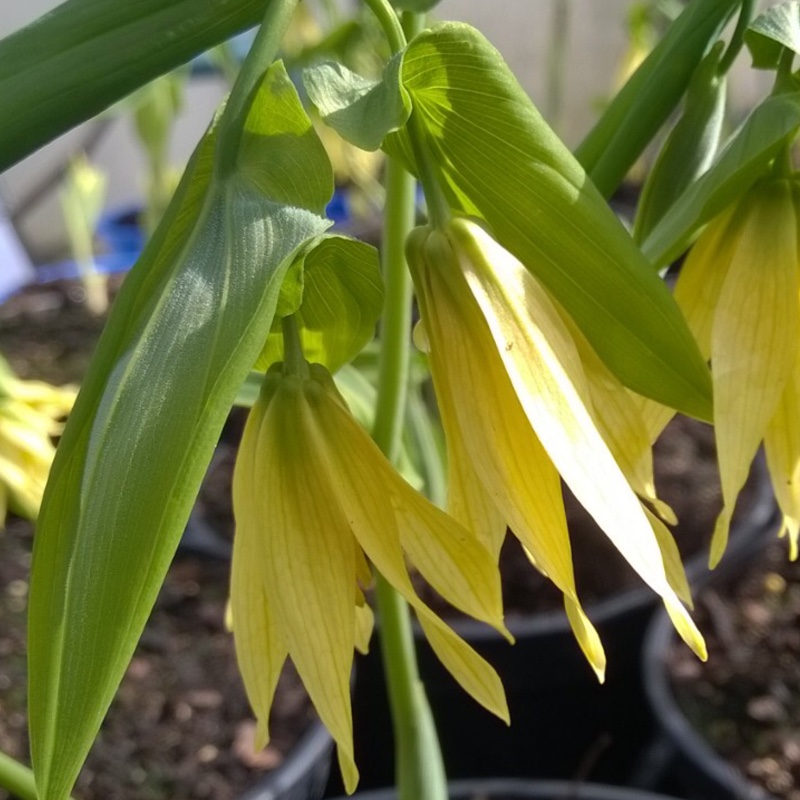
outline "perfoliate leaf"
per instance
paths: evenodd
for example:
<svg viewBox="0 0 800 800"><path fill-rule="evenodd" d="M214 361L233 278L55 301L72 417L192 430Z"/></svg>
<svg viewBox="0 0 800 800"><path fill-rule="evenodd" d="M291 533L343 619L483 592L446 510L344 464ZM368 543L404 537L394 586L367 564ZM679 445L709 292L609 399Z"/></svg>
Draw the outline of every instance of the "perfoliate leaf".
<svg viewBox="0 0 800 800"><path fill-rule="evenodd" d="M305 356L309 361L323 364L332 372L348 362L373 338L377 321L383 307L383 289L377 249L353 238L332 235L323 237L298 258L287 276L278 306L278 315L296 314ZM257 363L257 368L266 370L272 363L283 360L283 340L278 319Z"/></svg>
<svg viewBox="0 0 800 800"><path fill-rule="evenodd" d="M476 30L461 24L444 24L424 32L410 43L404 60L403 78L452 206L487 221L498 241L533 273L572 316L601 357L626 385L638 392L706 420L711 414L710 378L706 366L672 298L575 159L546 124L495 49ZM392 153L398 140L393 134L386 142Z"/></svg>
<svg viewBox="0 0 800 800"><path fill-rule="evenodd" d="M264 15L264 0L238 0L234 3L215 0L140 0L120 3L116 0L67 0L33 23L0 41L0 103L4 119L0 153L0 172L75 125L95 115L140 86L169 71L242 30L258 23Z"/></svg>
<svg viewBox="0 0 800 800"><path fill-rule="evenodd" d="M332 192L331 167L282 65L270 68L254 99L245 122L235 169L222 179L215 171L215 135L212 129L199 144L165 218L121 289L58 450L40 514L34 552L29 613L30 734L39 795L50 800L65 800L133 652L184 527L225 418L270 329L281 282L297 248L322 233L329 223L320 216ZM296 167L289 175L281 170L287 161Z"/></svg>
<svg viewBox="0 0 800 800"><path fill-rule="evenodd" d="M689 3L662 39L608 106L596 124L576 150L576 156L604 196L610 196L641 153L677 105L706 50L717 39L728 20L740 5L742 0L703 0Z"/></svg>
<svg viewBox="0 0 800 800"><path fill-rule="evenodd" d="M643 242L642 250L655 267L667 266L684 251L700 228L740 197L764 174L772 160L786 143L794 137L800 127L800 92L793 92L769 97L759 105L731 137L720 153L714 165L683 192Z"/></svg>
<svg viewBox="0 0 800 800"><path fill-rule="evenodd" d="M303 82L310 99L317 108L325 123L332 127L346 140L364 150L373 151L379 149L386 134L399 128L407 120L411 110L410 101L400 82L400 71L402 63L402 52L393 57L386 65L382 80L378 81L369 80L351 71L341 63L329 62L311 67L303 71Z"/></svg>
<svg viewBox="0 0 800 800"><path fill-rule="evenodd" d="M772 70L777 67L784 48L796 53L800 53L800 2L792 0L768 8L753 21L745 34L745 41L751 54L753 67Z"/></svg>

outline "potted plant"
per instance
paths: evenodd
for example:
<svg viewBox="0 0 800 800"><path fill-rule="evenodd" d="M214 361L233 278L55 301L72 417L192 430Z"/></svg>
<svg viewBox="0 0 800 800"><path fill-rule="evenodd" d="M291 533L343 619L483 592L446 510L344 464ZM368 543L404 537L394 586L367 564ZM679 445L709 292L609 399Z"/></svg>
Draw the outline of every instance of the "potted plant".
<svg viewBox="0 0 800 800"><path fill-rule="evenodd" d="M71 0L0 45L0 89L9 122L0 141L0 164L10 164L61 131L247 24L262 23L225 106L211 122L149 244L122 286L59 447L38 521L29 604L30 733L35 788L44 800L67 797L136 646L180 537L230 407L252 372L259 389L242 438L233 483L236 523L231 584L231 619L240 669L257 721L256 746L265 745L278 670L290 656L334 741L346 790L359 784L348 689L354 650L367 650L375 619L365 594L373 582L397 749L398 794L403 798L445 798L446 780L430 707L419 678L407 605L412 606L436 656L467 693L503 721L510 715L502 683L494 668L432 608L407 574L409 562L448 603L513 640L503 614L498 558L509 529L556 588L575 637L598 681L606 676L606 651L576 584L560 479L665 606L680 636L702 659L706 645L689 612L691 590L667 524L675 516L653 491L650 445L676 409L708 422L716 413L701 326L685 293L679 299L688 323L657 273L736 197L771 204L774 177L800 124L800 105L793 72L792 4L780 6L751 29L753 4L739 0L692 0L624 86L573 155L556 137L485 36L461 23L425 26L426 0L366 0L387 45L381 78L373 81L337 62L315 64L303 73L303 88L325 124L362 150L388 152L382 258L363 241L325 233L333 180L329 160L277 51L296 0L189 5L183 0L120 7L109 0ZM420 316L415 339L427 357L445 435L449 467L447 512L434 505L397 473L409 366L412 279ZM760 65L777 71L776 93L758 107L717 157L720 83L749 36ZM683 110L646 187L633 239L605 202L684 96ZM358 424L332 377L370 342L380 317L380 353L372 437ZM720 558L750 441L738 448L721 437L724 511L716 527L712 559ZM766 410L740 409L723 386L722 430L762 431ZM796 298L787 279L766 297L786 311ZM416 228L414 175L423 187L429 224ZM765 368L747 375L776 394L786 381ZM781 174L777 208L790 220L791 179ZM728 347L712 358L724 385ZM758 330L755 342L777 346L775 333ZM773 364L764 347L746 364ZM721 45L715 42L734 16L738 25ZM777 226L776 241L788 242L788 227ZM793 349L783 346L779 361L785 368ZM794 450L772 446L783 463ZM59 54L42 65L31 53Z"/></svg>

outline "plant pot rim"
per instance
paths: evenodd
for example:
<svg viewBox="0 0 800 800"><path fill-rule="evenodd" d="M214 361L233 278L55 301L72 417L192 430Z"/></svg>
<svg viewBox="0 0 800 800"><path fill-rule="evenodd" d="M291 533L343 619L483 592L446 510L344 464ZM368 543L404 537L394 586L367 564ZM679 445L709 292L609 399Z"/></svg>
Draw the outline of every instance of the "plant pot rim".
<svg viewBox="0 0 800 800"><path fill-rule="evenodd" d="M296 796L310 776L324 765L326 779L333 747L333 740L320 719L315 719L287 755L283 763L263 776L251 787L245 790L240 796L240 800L287 800Z"/></svg>
<svg viewBox="0 0 800 800"><path fill-rule="evenodd" d="M666 796L636 789L606 785L555 780L497 779L476 779L455 781L448 784L450 797L469 800L470 793L479 793L490 798L497 795L522 800L670 800ZM353 795L353 800L396 800L396 790L392 788L367 791ZM349 800L346 798L337 798L337 800Z"/></svg>
<svg viewBox="0 0 800 800"><path fill-rule="evenodd" d="M679 706L669 680L665 654L676 639L674 628L666 612L659 612L652 621L646 633L642 655L642 669L646 696L658 723L669 741L694 768L706 775L736 800L774 800L774 796L751 782L714 750L708 742L692 725ZM767 541L760 538L751 540L741 554L745 560L762 552ZM709 583L707 578L701 584Z"/></svg>
<svg viewBox="0 0 800 800"><path fill-rule="evenodd" d="M729 548L719 565L713 572L708 569L706 552L700 552L688 559L685 566L687 578L693 589L699 589L709 580L726 574L753 550L753 542L762 542L766 531L777 524L779 518L763 456L759 454L752 468L756 476L756 484L752 506L735 520L731 528ZM593 623L600 626L614 618L657 603L657 596L649 586L639 586L585 606L587 614ZM560 609L507 619L505 624L515 638L567 634L571 634L571 627L565 612ZM458 618L447 622L459 636L474 643L499 640L503 638L496 630L471 618ZM425 637L415 619L415 637Z"/></svg>

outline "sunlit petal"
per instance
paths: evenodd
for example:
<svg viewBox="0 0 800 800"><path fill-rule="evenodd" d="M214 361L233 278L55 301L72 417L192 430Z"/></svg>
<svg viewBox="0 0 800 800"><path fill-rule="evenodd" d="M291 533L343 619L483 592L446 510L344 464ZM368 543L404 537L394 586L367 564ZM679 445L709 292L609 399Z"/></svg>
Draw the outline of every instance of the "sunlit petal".
<svg viewBox="0 0 800 800"><path fill-rule="evenodd" d="M658 544L641 506L593 422L575 386L580 379L581 364L577 351L552 304L527 270L477 226L461 221L463 225L456 229L466 243L478 242L482 257L492 266L492 272L481 269L478 259L462 258L462 268L488 323L504 365L529 421L567 485L641 577L668 602L678 602L666 578Z"/></svg>

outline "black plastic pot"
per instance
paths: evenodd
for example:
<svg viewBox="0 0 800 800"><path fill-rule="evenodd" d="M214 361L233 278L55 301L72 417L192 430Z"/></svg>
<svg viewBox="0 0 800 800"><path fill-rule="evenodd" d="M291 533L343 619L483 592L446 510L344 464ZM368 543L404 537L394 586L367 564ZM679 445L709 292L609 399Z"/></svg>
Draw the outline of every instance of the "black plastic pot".
<svg viewBox="0 0 800 800"><path fill-rule="evenodd" d="M470 620L453 620L453 628L496 668L506 688L512 722L510 728L487 713L469 698L440 664L419 632L417 638L421 673L437 724L448 776L459 779L499 775L570 779L578 778L617 784L627 783L657 729L645 696L640 666L642 645L647 626L660 601L649 588L643 587L613 597L586 609L602 638L609 661L605 685L599 684L578 648L564 613L555 612L507 622L517 641L512 647L491 629ZM364 789L390 785L393 780L393 751L390 720L386 699L377 631L368 655L358 661L354 705L356 752ZM749 512L739 517L731 533L731 545L716 574L734 568L754 540L763 541L775 519L774 501L767 479L761 480ZM688 580L696 587L709 575L704 553L687 563Z"/></svg>
<svg viewBox="0 0 800 800"><path fill-rule="evenodd" d="M329 775L333 749L333 740L321 722L315 721L305 733L280 766L266 775L253 787L241 794L241 800L318 800L323 796Z"/></svg>
<svg viewBox="0 0 800 800"><path fill-rule="evenodd" d="M450 784L450 800L669 800L665 797L648 792L608 786L557 781L531 781L508 779L488 779L486 780L458 781ZM374 791L354 794L353 800L395 800L397 792L393 789L384 789Z"/></svg>
<svg viewBox="0 0 800 800"><path fill-rule="evenodd" d="M659 614L654 619L646 634L643 652L643 668L646 696L657 722L660 733L648 752L641 775L648 780L637 781L640 785L673 787L691 800L768 800L773 797L763 789L749 782L740 772L713 750L709 743L691 724L677 703L670 682L667 665L667 655L675 640L673 628L666 614ZM738 564L742 566L763 550L768 538L749 541Z"/></svg>

